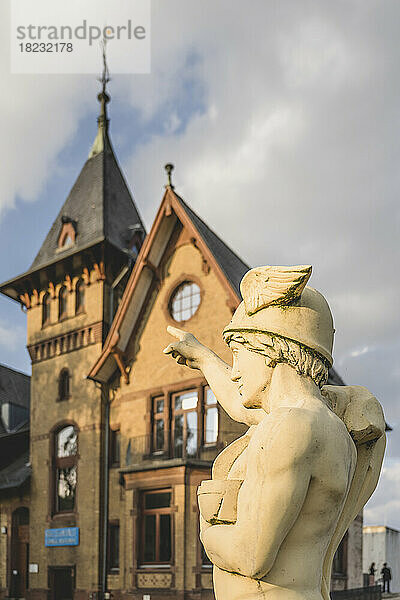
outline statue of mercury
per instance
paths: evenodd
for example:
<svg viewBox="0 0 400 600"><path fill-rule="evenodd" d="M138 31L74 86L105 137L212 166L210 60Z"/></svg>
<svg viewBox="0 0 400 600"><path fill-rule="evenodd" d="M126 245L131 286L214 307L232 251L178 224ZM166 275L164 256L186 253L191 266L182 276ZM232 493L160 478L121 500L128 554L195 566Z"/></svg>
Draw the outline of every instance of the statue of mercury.
<svg viewBox="0 0 400 600"><path fill-rule="evenodd" d="M220 404L233 419L249 426L247 432L224 449L214 461L211 480L203 481L198 490L201 541L212 564L216 600L329 600L331 568L335 551L351 522L361 510L377 485L385 448L385 422L380 404L367 389L359 386L326 386L331 365L334 330L331 311L324 297L317 291L306 285L311 274L311 266L279 267L266 266L250 270L243 278L241 284L242 301L222 334L233 355L233 367L227 364L191 334L172 327L167 330L178 339L163 350L179 363L202 371Z"/></svg>

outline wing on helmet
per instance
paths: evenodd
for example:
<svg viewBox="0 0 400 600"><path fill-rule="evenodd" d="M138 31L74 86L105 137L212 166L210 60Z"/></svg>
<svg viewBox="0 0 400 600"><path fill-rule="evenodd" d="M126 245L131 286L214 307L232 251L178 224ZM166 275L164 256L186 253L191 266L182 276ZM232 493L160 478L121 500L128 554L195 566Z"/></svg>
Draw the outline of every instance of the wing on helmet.
<svg viewBox="0 0 400 600"><path fill-rule="evenodd" d="M297 266L269 266L259 267L251 270L243 277L240 288L247 314L251 315L261 309L271 305L288 305L298 299L301 295L311 274L312 267L308 265L301 265Z"/></svg>

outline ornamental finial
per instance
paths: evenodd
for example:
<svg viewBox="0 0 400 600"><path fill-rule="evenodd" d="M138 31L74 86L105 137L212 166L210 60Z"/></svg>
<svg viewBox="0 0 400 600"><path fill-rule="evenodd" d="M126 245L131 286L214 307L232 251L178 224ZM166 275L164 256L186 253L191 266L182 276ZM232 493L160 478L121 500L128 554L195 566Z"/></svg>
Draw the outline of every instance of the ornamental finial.
<svg viewBox="0 0 400 600"><path fill-rule="evenodd" d="M102 85L102 91L98 95L98 99L101 104L101 111L99 119L102 119L107 127L108 123L106 104L110 101L110 97L107 91L107 85L111 79L110 80L109 70L107 62L106 48L107 40L103 39L100 43L102 51L103 65L103 71L101 77L99 81Z"/></svg>
<svg viewBox="0 0 400 600"><path fill-rule="evenodd" d="M105 139L108 134L108 129L109 121L107 111L107 105L111 99L107 91L107 85L110 80L109 72L106 53L106 46L107 40L103 39L100 43L103 61L103 71L101 76L98 80L102 85L101 91L97 97L100 104L100 113L97 120L98 124L98 131L92 147L89 154L90 159L104 151Z"/></svg>
<svg viewBox="0 0 400 600"><path fill-rule="evenodd" d="M174 166L172 163L168 163L165 165L165 169L167 173L168 181L167 186L165 187L169 187L172 189L174 189L174 185L172 183L172 171L174 170Z"/></svg>

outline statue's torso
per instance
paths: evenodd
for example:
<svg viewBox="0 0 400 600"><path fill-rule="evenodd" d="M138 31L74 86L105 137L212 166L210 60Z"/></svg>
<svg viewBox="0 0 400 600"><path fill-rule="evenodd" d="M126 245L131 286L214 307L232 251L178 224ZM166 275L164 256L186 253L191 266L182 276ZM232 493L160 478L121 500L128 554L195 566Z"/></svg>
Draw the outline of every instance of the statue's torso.
<svg viewBox="0 0 400 600"><path fill-rule="evenodd" d="M267 598L271 600L321 600L321 580L323 559L343 503L346 495L346 489L350 483L352 466L346 463L338 448L341 435L345 446L349 441L349 436L338 421L331 423L333 429L327 436L327 453L324 464L317 464L315 481L311 481L308 494L300 515L280 547L272 568L262 580L256 580L214 567L214 583L217 600L255 600ZM216 458L213 468L213 479L245 480L248 466L254 459L260 444L264 444L276 425L273 415L268 415L261 431L260 425L251 427L247 433L229 446ZM329 500L330 489L337 489L337 481L330 483L330 478L342 478L342 496ZM339 431L334 431L336 425Z"/></svg>

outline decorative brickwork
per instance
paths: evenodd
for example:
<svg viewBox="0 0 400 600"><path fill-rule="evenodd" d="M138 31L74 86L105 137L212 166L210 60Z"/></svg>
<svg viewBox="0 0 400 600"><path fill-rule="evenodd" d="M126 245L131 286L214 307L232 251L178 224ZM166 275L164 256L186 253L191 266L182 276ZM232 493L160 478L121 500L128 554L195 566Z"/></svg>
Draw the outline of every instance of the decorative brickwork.
<svg viewBox="0 0 400 600"><path fill-rule="evenodd" d="M98 322L88 326L63 334L40 343L29 345L28 349L33 364L55 357L59 355L65 354L102 341L102 322Z"/></svg>
<svg viewBox="0 0 400 600"><path fill-rule="evenodd" d="M172 581L172 577L171 573L137 573L137 588L170 588Z"/></svg>

